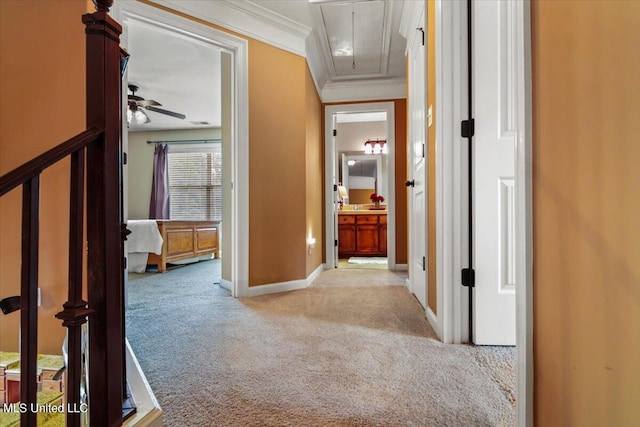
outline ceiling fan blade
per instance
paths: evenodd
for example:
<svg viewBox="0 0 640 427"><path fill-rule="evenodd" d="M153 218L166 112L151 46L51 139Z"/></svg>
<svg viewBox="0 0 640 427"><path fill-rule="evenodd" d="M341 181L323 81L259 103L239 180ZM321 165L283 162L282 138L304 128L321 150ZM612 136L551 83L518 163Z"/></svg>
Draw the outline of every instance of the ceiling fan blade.
<svg viewBox="0 0 640 427"><path fill-rule="evenodd" d="M171 116L177 118L181 119L185 119L186 115L170 111L152 106L146 106L145 108L150 111L152 111Z"/></svg>
<svg viewBox="0 0 640 427"><path fill-rule="evenodd" d="M140 101L144 101L144 98L134 95L130 94L128 96L128 101L136 101L136 102Z"/></svg>
<svg viewBox="0 0 640 427"><path fill-rule="evenodd" d="M144 107L155 106L159 106L163 105L154 100L148 99L150 100L140 99L142 100L137 100L137 104L140 106Z"/></svg>

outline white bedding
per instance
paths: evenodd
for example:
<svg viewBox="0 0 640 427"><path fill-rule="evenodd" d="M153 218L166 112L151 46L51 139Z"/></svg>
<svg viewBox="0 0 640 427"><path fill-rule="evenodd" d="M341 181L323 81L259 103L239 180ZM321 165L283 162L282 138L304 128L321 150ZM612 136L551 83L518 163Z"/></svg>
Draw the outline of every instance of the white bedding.
<svg viewBox="0 0 640 427"><path fill-rule="evenodd" d="M127 227L131 232L127 239L128 263L128 271L142 273L146 271L147 257L150 252L161 255L163 240L155 220L128 220Z"/></svg>

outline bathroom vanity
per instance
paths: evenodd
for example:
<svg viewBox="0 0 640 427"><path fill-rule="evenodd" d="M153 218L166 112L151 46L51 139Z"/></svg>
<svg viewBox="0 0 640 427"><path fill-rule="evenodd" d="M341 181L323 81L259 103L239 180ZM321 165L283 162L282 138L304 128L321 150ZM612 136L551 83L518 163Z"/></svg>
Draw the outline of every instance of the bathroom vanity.
<svg viewBox="0 0 640 427"><path fill-rule="evenodd" d="M340 258L344 258L354 256L387 256L387 210L345 210L338 213L338 253Z"/></svg>

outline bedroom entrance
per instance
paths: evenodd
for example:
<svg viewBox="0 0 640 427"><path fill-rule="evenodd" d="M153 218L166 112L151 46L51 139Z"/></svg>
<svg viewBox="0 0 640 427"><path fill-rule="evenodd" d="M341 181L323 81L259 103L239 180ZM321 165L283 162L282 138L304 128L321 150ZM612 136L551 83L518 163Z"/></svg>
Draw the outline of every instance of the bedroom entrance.
<svg viewBox="0 0 640 427"><path fill-rule="evenodd" d="M239 284L246 283L247 272L246 257L239 255L246 252L248 220L244 216L248 202L246 196L247 116L246 41L151 6L135 2L118 2L114 7L114 16L123 26L122 45L131 55L124 79L123 99L128 101L122 105L127 119L123 127L123 151L127 157L123 173L125 186L123 218L131 230L134 220L157 224L156 236L162 242L154 248L134 248L129 235L128 249L144 253L139 270L164 272L173 265L214 258L220 264L211 280L237 296L243 292ZM137 267L130 256L130 271Z"/></svg>
<svg viewBox="0 0 640 427"><path fill-rule="evenodd" d="M395 179L395 154L394 103L368 103L327 106L325 111L326 181L327 194L325 215L326 263L327 268L358 268L387 270L396 268L395 245Z"/></svg>

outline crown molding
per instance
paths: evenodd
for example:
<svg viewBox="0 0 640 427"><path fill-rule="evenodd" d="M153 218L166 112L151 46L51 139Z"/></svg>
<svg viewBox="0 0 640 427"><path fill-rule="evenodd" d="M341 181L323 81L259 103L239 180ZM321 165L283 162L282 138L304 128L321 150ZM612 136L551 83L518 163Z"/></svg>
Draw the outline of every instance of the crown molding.
<svg viewBox="0 0 640 427"><path fill-rule="evenodd" d="M241 2L230 0L204 1L199 0L149 0L154 3L211 23L306 58L317 92L323 102L365 101L384 99L399 99L406 98L406 78L380 78L382 74L374 74L353 79L348 76L337 78L330 75L331 66L326 62L331 59L326 57L323 43L326 43L326 33L324 38L310 28L273 12L252 1ZM409 29L418 16L414 12L416 2L406 2L402 14L402 21L412 18L405 26ZM392 17L392 11L388 8L388 18L390 24ZM412 6L409 11L407 3Z"/></svg>
<svg viewBox="0 0 640 427"><path fill-rule="evenodd" d="M316 32L312 32L306 40L306 57L307 63L316 87L317 92L320 96L322 92L322 89L329 79L327 72L328 68L324 62L324 57L322 53L322 49L318 41Z"/></svg>
<svg viewBox="0 0 640 427"><path fill-rule="evenodd" d="M323 74L326 75L327 81L359 79L388 78L389 62L392 32L391 28L393 23L394 9L392 0L384 0L382 46L381 51L380 72L367 75L360 75L353 76L336 74L327 33L325 32L324 20L320 7L312 7L312 16L315 22L315 30L312 30L311 34L315 39L317 46L317 55L322 58L321 64L324 66ZM317 5L342 2L343 0L320 0L314 3ZM355 0L354 3L366 0Z"/></svg>
<svg viewBox="0 0 640 427"><path fill-rule="evenodd" d="M228 0L207 1L195 0L151 0L155 3L206 21L301 56L306 57L306 38L312 32L310 28L273 12L252 1L239 2Z"/></svg>
<svg viewBox="0 0 640 427"><path fill-rule="evenodd" d="M394 78L392 79L376 79L342 82L327 82L323 88L321 94L322 102L369 101L383 99L401 99L406 98L406 80L403 78Z"/></svg>

